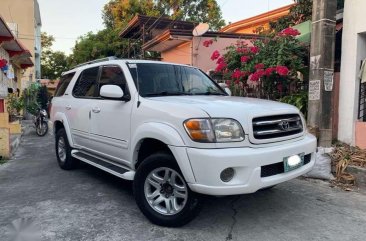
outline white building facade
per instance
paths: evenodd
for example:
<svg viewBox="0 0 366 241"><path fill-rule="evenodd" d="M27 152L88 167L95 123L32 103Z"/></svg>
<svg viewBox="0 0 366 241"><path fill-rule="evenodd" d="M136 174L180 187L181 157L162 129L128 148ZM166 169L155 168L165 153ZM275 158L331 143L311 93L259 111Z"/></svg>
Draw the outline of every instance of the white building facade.
<svg viewBox="0 0 366 241"><path fill-rule="evenodd" d="M366 0L347 0L345 2L343 23L342 56L341 68L340 87L339 110L339 117L338 138L339 140L348 144L356 145L366 149L366 109L365 100L366 90L365 91L366 83L362 84L359 75L362 63L366 58L366 23L365 18Z"/></svg>

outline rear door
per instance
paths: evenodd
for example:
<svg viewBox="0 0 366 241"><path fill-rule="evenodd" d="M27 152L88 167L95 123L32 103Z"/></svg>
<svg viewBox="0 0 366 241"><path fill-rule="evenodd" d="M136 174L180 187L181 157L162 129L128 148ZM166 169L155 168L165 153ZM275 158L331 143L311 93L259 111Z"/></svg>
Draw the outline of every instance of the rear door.
<svg viewBox="0 0 366 241"><path fill-rule="evenodd" d="M90 123L91 111L92 103L96 101L97 97L97 88L99 71L99 67L93 67L82 71L77 80L72 91L73 100L65 105L68 120L70 125L71 133L75 146L79 148L90 148L89 131L90 133Z"/></svg>
<svg viewBox="0 0 366 241"><path fill-rule="evenodd" d="M91 125L90 140L92 149L103 155L116 161L128 164L128 150L131 131L130 128L130 120L132 108L132 101L110 100L100 98L98 101L93 102L91 116ZM123 70L117 65L106 65L101 68L100 80L98 87L98 94L102 85L117 85L121 87L125 96L130 95L130 93Z"/></svg>

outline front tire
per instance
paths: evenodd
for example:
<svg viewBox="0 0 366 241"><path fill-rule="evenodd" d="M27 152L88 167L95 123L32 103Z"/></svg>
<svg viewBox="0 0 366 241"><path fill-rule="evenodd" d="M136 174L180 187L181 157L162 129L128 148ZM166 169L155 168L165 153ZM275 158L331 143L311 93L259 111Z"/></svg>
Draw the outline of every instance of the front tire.
<svg viewBox="0 0 366 241"><path fill-rule="evenodd" d="M41 121L37 123L36 130L37 135L43 137L41 136L45 136L47 134L48 130L48 123L45 121L41 120Z"/></svg>
<svg viewBox="0 0 366 241"><path fill-rule="evenodd" d="M146 158L137 169L133 186L135 199L139 208L146 217L153 223L161 226L172 227L177 227L185 225L193 219L199 212L201 205L197 194L191 191L186 183L180 170L173 156L166 153L156 153Z"/></svg>
<svg viewBox="0 0 366 241"><path fill-rule="evenodd" d="M72 148L70 147L65 129L60 129L56 134L56 140L55 147L57 159L58 163L60 167L61 168L65 170L70 170L76 168L78 164L78 160L74 158L71 156L71 152Z"/></svg>

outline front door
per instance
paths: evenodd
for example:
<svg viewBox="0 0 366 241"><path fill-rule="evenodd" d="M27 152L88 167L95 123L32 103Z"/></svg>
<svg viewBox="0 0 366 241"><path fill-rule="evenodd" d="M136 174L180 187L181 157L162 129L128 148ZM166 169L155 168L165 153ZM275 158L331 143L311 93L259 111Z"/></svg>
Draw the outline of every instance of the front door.
<svg viewBox="0 0 366 241"><path fill-rule="evenodd" d="M100 98L98 101L93 102L91 114L91 125L90 138L92 149L104 156L125 164L128 164L128 151L130 136L130 119L132 108L132 101L110 100ZM107 65L102 67L101 72L98 89L98 94L102 85L117 85L121 87L125 96L130 94L123 71L119 65Z"/></svg>

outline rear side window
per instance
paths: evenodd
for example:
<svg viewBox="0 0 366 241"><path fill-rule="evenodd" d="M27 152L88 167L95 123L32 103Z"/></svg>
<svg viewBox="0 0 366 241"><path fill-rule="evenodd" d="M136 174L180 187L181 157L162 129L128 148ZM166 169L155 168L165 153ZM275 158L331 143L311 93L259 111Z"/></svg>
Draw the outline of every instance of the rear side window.
<svg viewBox="0 0 366 241"><path fill-rule="evenodd" d="M73 91L73 95L76 97L96 97L97 84L98 75L99 71L99 67L95 67L93 68L87 69L82 72L79 77L74 87Z"/></svg>
<svg viewBox="0 0 366 241"><path fill-rule="evenodd" d="M63 96L68 86L75 74L75 72L74 72L72 73L71 73L64 75L60 78L60 81L56 89L55 93L55 97Z"/></svg>

